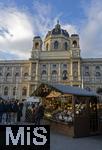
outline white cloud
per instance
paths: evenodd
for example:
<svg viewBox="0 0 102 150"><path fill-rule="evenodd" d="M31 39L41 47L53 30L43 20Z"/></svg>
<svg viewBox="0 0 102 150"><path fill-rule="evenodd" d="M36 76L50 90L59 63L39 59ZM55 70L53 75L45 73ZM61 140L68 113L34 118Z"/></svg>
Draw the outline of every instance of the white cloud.
<svg viewBox="0 0 102 150"><path fill-rule="evenodd" d="M42 37L43 38L44 38L47 32L53 28L59 18L60 18L61 14L57 14L59 15L53 17L53 7L48 3L45 4L40 2L41 1L37 1L35 2L34 0L34 7L35 13L32 19L34 26L34 30L36 34L40 34Z"/></svg>
<svg viewBox="0 0 102 150"><path fill-rule="evenodd" d="M50 30L52 30L56 24L59 19L60 21L60 18L64 16L62 15L64 14L60 13L56 16L52 17L53 15L53 8L52 6L48 4L44 4L38 1L36 2L34 2L34 8L35 8L37 13L34 17L35 26L35 30L36 28L38 32L39 33L43 36L45 36L46 33ZM70 24L63 24L62 22L61 27L65 29L70 33L68 34L77 33L77 30L75 26Z"/></svg>
<svg viewBox="0 0 102 150"><path fill-rule="evenodd" d="M5 7L2 9L0 9L0 52L7 52L11 54L15 54L21 58L27 58L29 53L29 48L31 48L31 44L33 36L33 29L32 24L31 24L28 16L24 12L17 10L19 9L13 8L5 8Z"/></svg>
<svg viewBox="0 0 102 150"><path fill-rule="evenodd" d="M16 6L14 8L9 6L7 9L5 6L0 5L0 44L0 53L4 54L8 52L9 54L17 56L18 59L18 57L21 59L26 59L30 58L30 52L31 52L33 36L36 35L40 34L43 37L48 30L51 24L51 14L50 9L51 9L50 5L46 5L42 4L41 7L39 2L35 2L37 3L34 3L34 14L29 14L28 12L19 10ZM2 59L2 55L1 54L0 59Z"/></svg>
<svg viewBox="0 0 102 150"><path fill-rule="evenodd" d="M26 59L30 58L30 54L32 46L32 40L34 35L41 35L43 39L48 31L52 29L58 20L60 20L60 18L62 14L57 15L59 16L52 17L52 13L53 9L51 5L47 4L44 4L38 1L34 2L34 14L31 14L26 11L22 11L15 6L13 4L13 7L7 6L9 7L2 6L0 10L0 53L2 54L0 57L1 60L3 56L8 53L10 59L10 55L13 56L11 55L15 56L14 58L15 60L17 55L17 59ZM61 26L71 34L74 33L72 32L76 33L76 27L72 25L68 24L65 24Z"/></svg>
<svg viewBox="0 0 102 150"><path fill-rule="evenodd" d="M81 29L80 38L81 42L82 56L89 57L102 57L102 33L101 35L102 31L102 1L100 0L92 0L91 5L84 11L86 11L86 15L87 19L85 21L84 19L83 25Z"/></svg>
<svg viewBox="0 0 102 150"><path fill-rule="evenodd" d="M62 28L67 30L70 35L72 34L76 34L78 31L77 32L77 27L75 25L65 24L61 26L63 27Z"/></svg>
<svg viewBox="0 0 102 150"><path fill-rule="evenodd" d="M30 14L25 10L18 9L16 6L12 5L7 7L3 6L2 7L0 3L0 53L3 55L0 55L0 59L3 58L4 54L9 54L9 59L11 55L15 56L14 59L16 59L16 56L20 59L28 59L30 56L30 54L32 46L32 40L34 35L41 35L43 39L48 31L52 29L56 23L63 15L62 13L58 14L58 15L53 17L53 7L47 3L45 4L44 4L39 1L34 2L34 13ZM83 25L79 27L69 24L63 24L62 22L62 28L66 29L67 30L69 34L78 33L78 29L80 28L80 43L82 51L82 56L89 57L102 57L102 8L102 4L101 0L91 0L91 4L87 8L84 4L84 7L86 15L86 19L84 20L83 21Z"/></svg>

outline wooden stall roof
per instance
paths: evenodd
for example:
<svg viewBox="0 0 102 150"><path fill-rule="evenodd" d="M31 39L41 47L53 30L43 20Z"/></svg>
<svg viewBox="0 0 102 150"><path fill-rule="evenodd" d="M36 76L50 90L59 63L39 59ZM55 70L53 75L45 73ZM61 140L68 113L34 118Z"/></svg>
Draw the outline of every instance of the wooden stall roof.
<svg viewBox="0 0 102 150"><path fill-rule="evenodd" d="M92 91L87 91L86 89L78 88L80 87L70 86L61 84L57 84L52 86L57 89L63 93L66 94L78 95L87 96L98 96L98 94L96 92Z"/></svg>
<svg viewBox="0 0 102 150"><path fill-rule="evenodd" d="M50 84L43 83L41 84L40 85L32 94L32 95L44 97L50 94L51 91L54 90L58 92L61 92L63 94L69 94L83 96L93 96L97 97L98 95L96 92L92 91L88 91L84 89L78 87L70 86L62 84L52 84L48 83Z"/></svg>

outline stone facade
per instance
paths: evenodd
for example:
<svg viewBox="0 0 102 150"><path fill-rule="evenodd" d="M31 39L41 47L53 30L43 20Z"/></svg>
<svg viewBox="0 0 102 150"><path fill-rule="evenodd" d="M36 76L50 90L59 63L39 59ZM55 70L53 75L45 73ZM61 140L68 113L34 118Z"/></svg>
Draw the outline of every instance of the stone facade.
<svg viewBox="0 0 102 150"><path fill-rule="evenodd" d="M100 87L102 87L102 59L82 59L80 55L79 35L75 34L69 35L67 31L62 29L59 23L55 26L55 28L48 32L43 43L42 38L38 36L34 37L33 42L33 47L31 53L31 58L28 60L16 60L4 61L0 61L0 96L7 98L24 99L32 93L37 87L41 82L62 83L73 86L77 86L85 88L89 90L91 90L89 89L95 90Z"/></svg>
<svg viewBox="0 0 102 150"><path fill-rule="evenodd" d="M88 59L82 59L81 63L82 67L82 80L84 87L85 88L89 90L95 90L95 92L98 88L102 88L102 58L90 58Z"/></svg>

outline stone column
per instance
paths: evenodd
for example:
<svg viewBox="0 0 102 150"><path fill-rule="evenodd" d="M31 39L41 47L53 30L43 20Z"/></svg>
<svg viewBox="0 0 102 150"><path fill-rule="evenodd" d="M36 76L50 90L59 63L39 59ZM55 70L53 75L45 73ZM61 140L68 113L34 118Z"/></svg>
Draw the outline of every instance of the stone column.
<svg viewBox="0 0 102 150"><path fill-rule="evenodd" d="M48 64L48 83L50 81L51 77L51 73L50 64Z"/></svg>
<svg viewBox="0 0 102 150"><path fill-rule="evenodd" d="M70 79L72 83L73 80L73 63L71 59L70 66Z"/></svg>
<svg viewBox="0 0 102 150"><path fill-rule="evenodd" d="M27 98L30 94L30 84L32 73L31 74L32 70L32 63L30 63L29 66L29 74L28 79L27 92Z"/></svg>
<svg viewBox="0 0 102 150"><path fill-rule="evenodd" d="M36 80L38 83L39 77L38 78L39 75L39 69L38 71L39 67L38 60L36 63Z"/></svg>
<svg viewBox="0 0 102 150"><path fill-rule="evenodd" d="M19 91L20 91L18 82L18 78L14 78L16 79L15 82L16 91L15 98L16 100L19 96Z"/></svg>
<svg viewBox="0 0 102 150"><path fill-rule="evenodd" d="M30 63L29 66L29 76L31 80L31 78L32 72L31 74L32 68L32 63Z"/></svg>
<svg viewBox="0 0 102 150"><path fill-rule="evenodd" d="M8 97L11 98L12 96L12 86L13 85L9 86L9 90Z"/></svg>
<svg viewBox="0 0 102 150"><path fill-rule="evenodd" d="M58 70L58 82L62 81L61 80L61 65L59 63Z"/></svg>
<svg viewBox="0 0 102 150"><path fill-rule="evenodd" d="M19 88L19 97L21 101L22 99L22 85L20 85Z"/></svg>
<svg viewBox="0 0 102 150"><path fill-rule="evenodd" d="M78 79L80 82L81 78L81 69L80 64L81 66L80 61L79 59L78 64Z"/></svg>
<svg viewBox="0 0 102 150"><path fill-rule="evenodd" d="M6 79L6 67L4 65L3 70L3 82L7 82Z"/></svg>

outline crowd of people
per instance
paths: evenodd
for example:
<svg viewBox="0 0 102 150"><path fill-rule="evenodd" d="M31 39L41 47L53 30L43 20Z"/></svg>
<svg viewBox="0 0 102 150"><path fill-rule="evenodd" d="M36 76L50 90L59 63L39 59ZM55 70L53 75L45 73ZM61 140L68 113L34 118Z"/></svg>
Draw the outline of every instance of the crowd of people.
<svg viewBox="0 0 102 150"><path fill-rule="evenodd" d="M20 122L22 115L23 103L18 101L12 100L7 101L5 100L0 100L0 123L6 124L10 124Z"/></svg>
<svg viewBox="0 0 102 150"><path fill-rule="evenodd" d="M25 119L26 117L27 122L32 122L36 125L39 125L43 123L44 112L45 110L45 106L44 106L40 103L36 103L38 104L33 104L29 106L26 110L26 114Z"/></svg>
<svg viewBox="0 0 102 150"><path fill-rule="evenodd" d="M0 123L5 124L16 124L20 122L31 122L35 124L35 125L39 125L43 123L42 122L44 115L44 110L45 110L43 105L41 103L37 103L35 106L35 104L31 104L30 107L26 104L25 106L25 103L21 101L15 100L10 100L8 101L4 100L0 100ZM31 120L30 120L26 118L31 118Z"/></svg>

